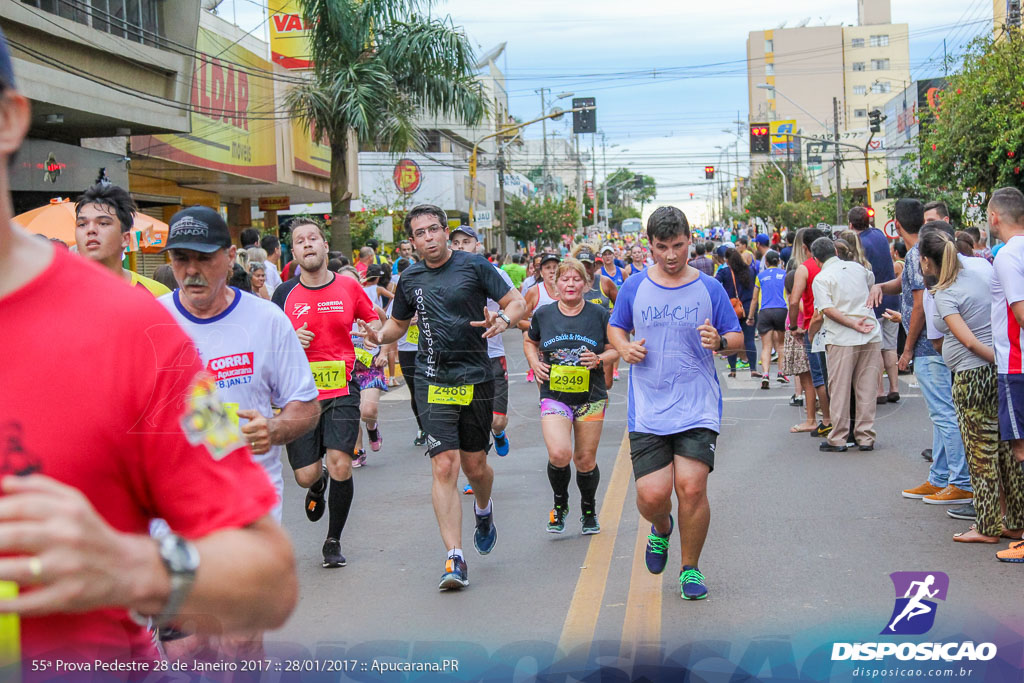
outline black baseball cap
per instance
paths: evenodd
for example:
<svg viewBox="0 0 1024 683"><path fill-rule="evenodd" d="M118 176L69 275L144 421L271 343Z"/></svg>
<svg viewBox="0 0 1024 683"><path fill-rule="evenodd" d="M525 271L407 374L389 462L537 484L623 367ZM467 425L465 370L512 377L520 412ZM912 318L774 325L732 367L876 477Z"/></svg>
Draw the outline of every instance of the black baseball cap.
<svg viewBox="0 0 1024 683"><path fill-rule="evenodd" d="M214 209L203 206L192 206L176 213L170 221L167 244L160 253L173 249L183 249L206 253L212 253L223 248L229 248L232 243L228 227L222 216Z"/></svg>
<svg viewBox="0 0 1024 683"><path fill-rule="evenodd" d="M385 271L382 265L374 263L368 266L365 274L363 279L366 280L373 278L379 278L384 276Z"/></svg>
<svg viewBox="0 0 1024 683"><path fill-rule="evenodd" d="M579 253L576 258L582 262L595 263L595 256L592 250L588 248L583 248Z"/></svg>
<svg viewBox="0 0 1024 683"><path fill-rule="evenodd" d="M2 30L0 30L0 90L15 87L15 80L9 51Z"/></svg>
<svg viewBox="0 0 1024 683"><path fill-rule="evenodd" d="M461 225L450 231L450 237L456 233L461 232L472 238L477 241L479 241L479 237L473 228L467 225Z"/></svg>
<svg viewBox="0 0 1024 683"><path fill-rule="evenodd" d="M546 262L551 261L560 262L561 258L556 254L547 252L541 254L541 258L540 265L543 266Z"/></svg>

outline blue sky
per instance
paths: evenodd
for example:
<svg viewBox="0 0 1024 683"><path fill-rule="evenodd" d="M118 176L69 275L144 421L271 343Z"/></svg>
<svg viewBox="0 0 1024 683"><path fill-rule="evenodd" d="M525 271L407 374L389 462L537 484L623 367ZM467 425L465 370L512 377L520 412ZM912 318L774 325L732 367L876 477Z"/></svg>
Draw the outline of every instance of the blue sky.
<svg viewBox="0 0 1024 683"><path fill-rule="evenodd" d="M745 120L747 109L745 47L748 31L795 25L807 17L811 25L856 23L856 0L788 0L784 4L735 0L717 3L688 0L646 0L630 3L608 0L519 0L501 3L490 0L441 0L432 11L436 14L450 14L455 24L463 27L480 54L505 41L508 48L497 64L507 73L511 113L523 119L533 118L542 110L537 89L544 87L597 98L598 124L607 139L609 172L622 165L656 178L660 188L655 204L670 203L680 206L696 222L705 211L704 164L718 164L716 145L727 146L736 138L722 130L736 127L737 112ZM892 22L909 24L911 69L913 78L942 74L943 38L948 51L955 54L968 39L991 30L992 0L892 0ZM218 13L248 30L260 21L254 0L225 0ZM569 136L571 124L566 120L547 127ZM540 125L535 125L524 137L540 138ZM746 133L740 147L742 159Z"/></svg>

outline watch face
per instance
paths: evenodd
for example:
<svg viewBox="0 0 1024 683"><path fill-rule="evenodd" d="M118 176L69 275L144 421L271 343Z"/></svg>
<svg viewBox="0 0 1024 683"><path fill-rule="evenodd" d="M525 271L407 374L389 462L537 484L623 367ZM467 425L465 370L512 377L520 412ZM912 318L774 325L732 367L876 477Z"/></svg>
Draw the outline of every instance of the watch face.
<svg viewBox="0 0 1024 683"><path fill-rule="evenodd" d="M160 549L161 555L169 570L176 573L194 573L199 567L199 555L194 545L177 535L169 534L161 540Z"/></svg>

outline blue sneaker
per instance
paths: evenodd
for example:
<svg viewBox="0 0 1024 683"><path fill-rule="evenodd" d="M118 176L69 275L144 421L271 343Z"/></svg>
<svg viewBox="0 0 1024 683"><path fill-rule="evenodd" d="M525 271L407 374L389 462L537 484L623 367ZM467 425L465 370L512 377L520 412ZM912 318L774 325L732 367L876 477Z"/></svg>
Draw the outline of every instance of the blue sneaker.
<svg viewBox="0 0 1024 683"><path fill-rule="evenodd" d="M439 590L457 590L465 587L469 585L468 576L468 569L465 560L460 556L448 558L445 565L445 571L441 578L439 585Z"/></svg>
<svg viewBox="0 0 1024 683"><path fill-rule="evenodd" d="M663 572L667 563L667 554L671 535L674 529L674 519L670 516L670 529L667 535L662 536L657 533L652 523L651 532L648 537L648 542L646 547L645 558L647 568L653 574L659 574Z"/></svg>
<svg viewBox="0 0 1024 683"><path fill-rule="evenodd" d="M496 529L493 523L493 506L492 512L485 515L475 514L476 518L476 526L474 536L474 546L478 553L482 555L489 554L493 549L496 542Z"/></svg>
<svg viewBox="0 0 1024 683"><path fill-rule="evenodd" d="M708 593L706 586L704 585L705 577L696 567L684 566L679 578L681 591L681 598L685 600L700 600L706 598Z"/></svg>
<svg viewBox="0 0 1024 683"><path fill-rule="evenodd" d="M504 457L509 453L510 443L504 430L500 435L493 435L494 440L495 450L498 456Z"/></svg>

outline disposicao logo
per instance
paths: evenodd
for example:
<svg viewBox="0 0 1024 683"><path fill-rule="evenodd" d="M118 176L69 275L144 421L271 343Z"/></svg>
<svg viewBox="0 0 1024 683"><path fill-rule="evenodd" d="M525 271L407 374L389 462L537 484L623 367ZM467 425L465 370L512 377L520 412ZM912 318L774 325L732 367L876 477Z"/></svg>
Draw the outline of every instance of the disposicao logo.
<svg viewBox="0 0 1024 683"><path fill-rule="evenodd" d="M887 626L881 631L881 635L920 635L930 630L934 624L937 608L936 599L946 601L949 584L949 576L942 572L895 572L890 574L896 593L895 605Z"/></svg>
<svg viewBox="0 0 1024 683"><path fill-rule="evenodd" d="M937 600L946 601L950 580L946 573L936 572L896 572L889 574L895 588L895 605L885 627L879 635L921 635L927 633L934 625L937 609ZM889 656L895 656L898 660L937 661L989 661L997 655L997 647L992 643L976 644L972 641L939 643L935 642L893 642L833 643L832 661L849 660L881 660Z"/></svg>

